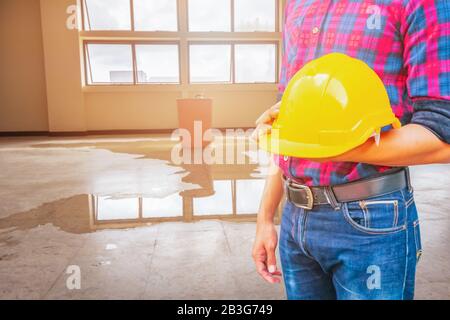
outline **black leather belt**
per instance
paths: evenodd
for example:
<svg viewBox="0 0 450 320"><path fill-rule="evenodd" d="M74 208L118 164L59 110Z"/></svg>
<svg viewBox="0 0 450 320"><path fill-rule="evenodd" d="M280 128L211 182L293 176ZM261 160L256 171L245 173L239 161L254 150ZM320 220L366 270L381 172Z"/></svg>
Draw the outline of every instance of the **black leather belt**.
<svg viewBox="0 0 450 320"><path fill-rule="evenodd" d="M308 210L313 210L315 205L330 205L337 210L342 203L365 200L374 197L380 196L401 190L407 187L411 190L410 176L408 167L390 171L375 177L361 180L341 185L325 187L310 187L299 184L288 178L284 177L285 187L287 199L296 206Z"/></svg>

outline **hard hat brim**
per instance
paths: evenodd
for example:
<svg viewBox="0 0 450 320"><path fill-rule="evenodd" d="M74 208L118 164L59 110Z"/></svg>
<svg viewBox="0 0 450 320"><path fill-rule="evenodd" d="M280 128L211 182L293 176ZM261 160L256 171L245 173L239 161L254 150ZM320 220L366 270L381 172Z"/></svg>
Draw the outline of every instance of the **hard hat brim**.
<svg viewBox="0 0 450 320"><path fill-rule="evenodd" d="M374 132L379 132L380 128L373 127L368 129L359 139L333 146L326 146L319 144L309 144L289 141L284 139L273 138L272 133L260 137L259 144L261 149L270 153L285 156L307 159L322 159L336 157L354 149L362 145L366 142L373 136ZM395 118L395 121L385 125L392 125L394 129L399 129L401 125L399 120Z"/></svg>

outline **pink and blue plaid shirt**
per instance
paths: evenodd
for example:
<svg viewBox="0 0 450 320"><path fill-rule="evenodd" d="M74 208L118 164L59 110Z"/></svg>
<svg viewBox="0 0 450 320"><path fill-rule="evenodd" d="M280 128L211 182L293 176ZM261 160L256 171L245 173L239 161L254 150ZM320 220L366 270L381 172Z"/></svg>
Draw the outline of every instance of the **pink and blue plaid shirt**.
<svg viewBox="0 0 450 320"><path fill-rule="evenodd" d="M404 125L412 122L416 102L426 100L450 100L450 0L287 0L284 33L284 48L279 89L282 93L288 82L300 68L310 61L332 52L340 52L364 61L375 70L385 84L394 112ZM361 163L318 163L296 158L276 156L276 160L286 176L290 177L301 183L311 186L325 186L345 183L367 177L390 169Z"/></svg>

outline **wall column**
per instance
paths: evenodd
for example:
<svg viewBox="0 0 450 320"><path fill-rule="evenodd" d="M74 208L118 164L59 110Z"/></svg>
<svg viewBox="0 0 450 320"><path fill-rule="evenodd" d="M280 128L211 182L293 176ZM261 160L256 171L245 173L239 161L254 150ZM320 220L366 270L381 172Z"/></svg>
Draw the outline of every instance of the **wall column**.
<svg viewBox="0 0 450 320"><path fill-rule="evenodd" d="M84 132L87 130L86 121L86 114L84 104L84 98L82 90L82 73L80 61L80 47L79 32L77 28L72 29L68 28L67 23L70 19L71 13L69 9L77 4L77 0L40 0L46 77L49 127L50 132Z"/></svg>

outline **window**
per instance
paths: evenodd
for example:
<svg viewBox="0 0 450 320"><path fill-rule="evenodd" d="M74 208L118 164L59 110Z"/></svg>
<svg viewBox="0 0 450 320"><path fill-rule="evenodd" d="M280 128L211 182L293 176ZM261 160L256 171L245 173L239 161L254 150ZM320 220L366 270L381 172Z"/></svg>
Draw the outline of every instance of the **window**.
<svg viewBox="0 0 450 320"><path fill-rule="evenodd" d="M178 31L177 3L177 0L134 0L134 11L135 31Z"/></svg>
<svg viewBox="0 0 450 320"><path fill-rule="evenodd" d="M275 83L277 76L276 72L277 52L277 44L204 44L191 44L189 57L190 61L190 83L240 83L244 84L255 83Z"/></svg>
<svg viewBox="0 0 450 320"><path fill-rule="evenodd" d="M231 7L230 0L188 0L189 20L189 31L194 32L224 31L223 32L231 31Z"/></svg>
<svg viewBox="0 0 450 320"><path fill-rule="evenodd" d="M84 0L84 29L93 31L106 30L120 30L153 31L178 31L177 0L105 0Z"/></svg>
<svg viewBox="0 0 450 320"><path fill-rule="evenodd" d="M276 82L276 44L240 44L235 46L235 61L236 83L272 83Z"/></svg>
<svg viewBox="0 0 450 320"><path fill-rule="evenodd" d="M136 50L137 78L138 83L180 83L179 72L179 54L178 45L166 45L144 44L142 45L136 45Z"/></svg>
<svg viewBox="0 0 450 320"><path fill-rule="evenodd" d="M234 0L234 10L235 31L242 32L253 32L257 31L266 32L276 32L276 1L270 0Z"/></svg>
<svg viewBox="0 0 450 320"><path fill-rule="evenodd" d="M179 50L177 44L122 44L116 43L108 44L87 42L86 47L87 73L87 84L148 84L152 83L167 84L180 83L179 70Z"/></svg>
<svg viewBox="0 0 450 320"><path fill-rule="evenodd" d="M246 32L252 32L256 31L265 32L276 32L276 0L189 0L188 6L189 12L189 31L194 32L201 32L218 31L227 32L231 31ZM233 16L231 11L232 7L234 8ZM234 26L231 25L234 20Z"/></svg>
<svg viewBox="0 0 450 320"><path fill-rule="evenodd" d="M86 30L131 30L130 0L85 0L84 3L84 26Z"/></svg>
<svg viewBox="0 0 450 320"><path fill-rule="evenodd" d="M231 45L213 45L202 44L198 45L190 45L190 82L193 83L224 82L231 82Z"/></svg>
<svg viewBox="0 0 450 320"><path fill-rule="evenodd" d="M279 8L282 0L82 0L83 31L81 35L85 52L85 84L90 85L131 85L180 84L184 85L197 84L249 84L276 83L278 78L279 50L282 39L279 30Z"/></svg>
<svg viewBox="0 0 450 320"><path fill-rule="evenodd" d="M88 44L87 47L88 71L88 82L91 84L100 84L104 83L119 84L131 84L134 82L133 69L132 46L127 44Z"/></svg>

